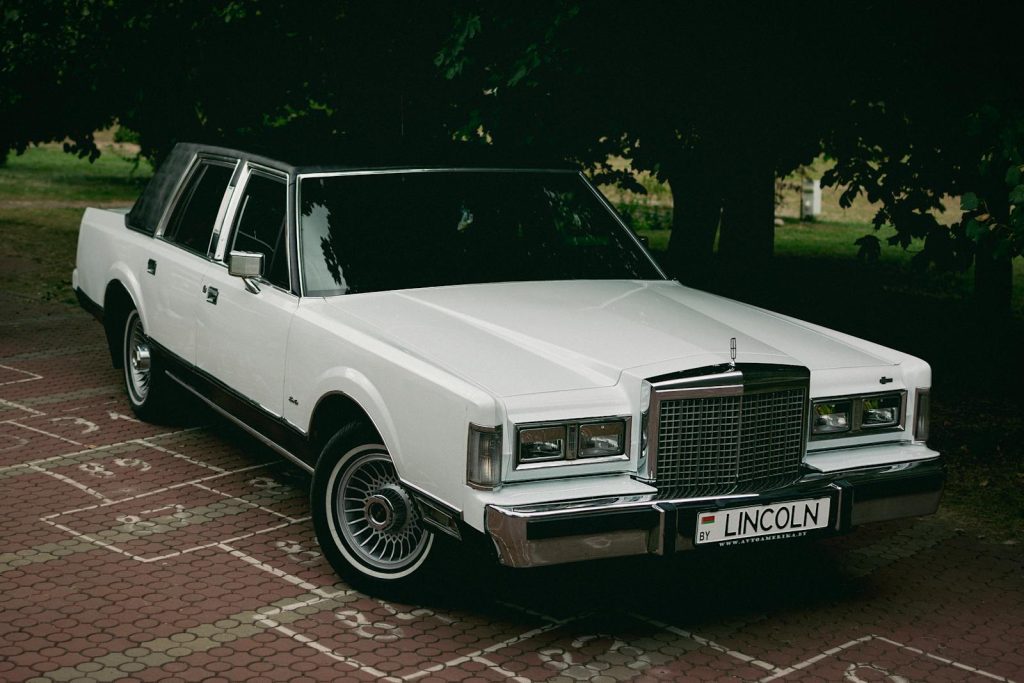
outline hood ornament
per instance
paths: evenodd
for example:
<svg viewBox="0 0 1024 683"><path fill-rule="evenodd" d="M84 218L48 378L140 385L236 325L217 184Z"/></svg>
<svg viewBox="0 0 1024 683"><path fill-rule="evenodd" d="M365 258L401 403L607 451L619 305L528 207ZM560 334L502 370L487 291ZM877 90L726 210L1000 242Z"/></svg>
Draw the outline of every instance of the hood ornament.
<svg viewBox="0 0 1024 683"><path fill-rule="evenodd" d="M737 350L737 339L734 337L730 339L730 354L731 360L730 364L733 370L736 366Z"/></svg>

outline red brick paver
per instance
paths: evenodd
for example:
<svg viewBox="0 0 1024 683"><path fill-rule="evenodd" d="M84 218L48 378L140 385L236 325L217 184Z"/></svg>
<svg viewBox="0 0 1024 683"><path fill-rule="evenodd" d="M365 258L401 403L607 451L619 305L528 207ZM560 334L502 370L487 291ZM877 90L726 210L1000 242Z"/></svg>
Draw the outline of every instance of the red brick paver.
<svg viewBox="0 0 1024 683"><path fill-rule="evenodd" d="M418 681L516 680L545 681L687 680L1024 681L1024 553L1020 547L986 543L963 534L944 516L865 528L848 537L809 544L691 553L664 561L644 558L516 572L451 557L452 573L414 605L392 603L352 591L330 570L317 548L308 515L307 476L234 429L206 416L168 427L137 422L123 397L119 372L110 368L100 326L78 309L29 302L0 293L0 678L4 681L316 681L388 679Z"/></svg>

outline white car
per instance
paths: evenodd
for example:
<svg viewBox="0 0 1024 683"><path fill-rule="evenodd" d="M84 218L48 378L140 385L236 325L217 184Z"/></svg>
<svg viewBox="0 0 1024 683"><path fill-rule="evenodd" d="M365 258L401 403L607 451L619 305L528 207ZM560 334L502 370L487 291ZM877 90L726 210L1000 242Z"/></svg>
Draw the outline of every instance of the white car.
<svg viewBox="0 0 1024 683"><path fill-rule="evenodd" d="M144 419L160 418L171 388L182 387L314 476L310 503L320 544L336 570L356 585L406 585L437 557L435 539L440 533L465 541L488 539L502 564L521 567L841 533L859 524L935 512L945 477L940 455L927 446L930 367L917 358L827 329L682 286L669 279L580 172L456 164L438 167L356 167L295 164L223 148L184 144L176 147L128 214L88 208L82 222L73 285L83 305L103 321L115 366L122 367L131 408Z"/></svg>

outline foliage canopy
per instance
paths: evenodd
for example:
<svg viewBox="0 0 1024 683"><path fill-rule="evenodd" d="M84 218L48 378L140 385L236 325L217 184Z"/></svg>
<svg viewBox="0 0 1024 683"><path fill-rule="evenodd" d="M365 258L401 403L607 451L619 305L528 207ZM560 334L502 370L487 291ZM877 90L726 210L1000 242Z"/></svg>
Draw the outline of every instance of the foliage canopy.
<svg viewBox="0 0 1024 683"><path fill-rule="evenodd" d="M896 226L895 244L924 240L919 264L962 269L977 261L980 284L994 287L986 296L998 300L1010 274L1009 261L1024 251L1024 92L1018 86L1024 60L1015 36L1023 10L993 3L972 7L904 2L752 4L743 2L613 3L558 0L523 8L494 0L460 0L450 4L383 2L306 4L246 0L212 3L122 3L109 0L8 0L0 17L0 156L38 142L65 140L67 151L94 158L98 153L92 132L117 123L138 132L143 155L158 160L178 139L253 145L333 146L363 154L400 146L430 151L459 141L576 160L602 180L632 181L608 160L618 156L670 183L676 209L668 265L681 278L701 283L717 267L751 269L773 253L773 180L824 152L837 162L824 181L845 187L845 202L860 193L881 205L874 224ZM938 216L943 195L963 196L964 218L955 224ZM984 26L974 35L949 27ZM861 242L866 250L878 245L871 235Z"/></svg>

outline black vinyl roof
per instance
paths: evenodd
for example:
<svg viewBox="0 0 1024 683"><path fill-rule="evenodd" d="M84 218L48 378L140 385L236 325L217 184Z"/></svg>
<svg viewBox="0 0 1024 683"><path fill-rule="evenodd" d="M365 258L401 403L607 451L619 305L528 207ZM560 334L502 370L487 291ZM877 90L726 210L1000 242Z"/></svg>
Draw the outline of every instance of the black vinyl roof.
<svg viewBox="0 0 1024 683"><path fill-rule="evenodd" d="M280 170L292 176L303 173L318 172L397 169L527 169L578 170L577 166L561 160L542 159L531 153L499 151L477 144L452 144L440 149L417 149L380 147L357 150L330 145L297 147L280 145L263 147L249 145L244 149L196 143L178 143L160 165L125 219L127 228L153 235L167 205L171 200L181 178L197 154L230 157Z"/></svg>
<svg viewBox="0 0 1024 683"><path fill-rule="evenodd" d="M358 148L327 143L318 146L281 144L249 145L242 147L231 147L186 143L179 143L178 147L233 156L294 173L382 169L423 168L490 168L578 170L577 166L564 161L529 152L510 150L500 150L480 144L454 143L439 147L363 146Z"/></svg>

